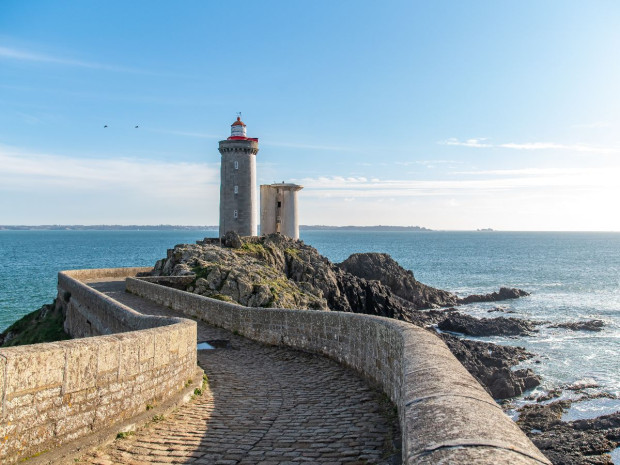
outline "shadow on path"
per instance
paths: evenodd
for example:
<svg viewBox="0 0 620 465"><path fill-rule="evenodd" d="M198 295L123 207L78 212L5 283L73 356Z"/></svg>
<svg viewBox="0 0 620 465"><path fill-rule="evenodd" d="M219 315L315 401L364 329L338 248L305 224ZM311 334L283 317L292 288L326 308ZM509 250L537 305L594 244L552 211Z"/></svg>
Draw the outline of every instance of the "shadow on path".
<svg viewBox="0 0 620 465"><path fill-rule="evenodd" d="M198 351L198 362L208 376L209 384L205 392L167 417L153 422L125 439L120 439L82 457L78 463L106 465L115 464L256 464L266 465L310 463L333 464L391 464L400 462L400 451L393 447L400 440L400 433L392 404L381 394L369 387L356 373L324 357L285 348L260 344L198 321L198 341L221 340L230 341L227 348ZM88 284L142 313L181 316L169 309L124 292L124 281L108 281Z"/></svg>

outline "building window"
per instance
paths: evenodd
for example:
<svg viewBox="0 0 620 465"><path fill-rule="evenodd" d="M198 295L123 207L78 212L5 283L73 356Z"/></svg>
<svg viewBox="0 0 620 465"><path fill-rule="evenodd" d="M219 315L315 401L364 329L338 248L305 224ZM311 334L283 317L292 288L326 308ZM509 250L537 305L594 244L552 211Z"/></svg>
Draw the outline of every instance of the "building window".
<svg viewBox="0 0 620 465"><path fill-rule="evenodd" d="M278 201L277 203L277 207L280 208L281 208L281 201Z"/></svg>
<svg viewBox="0 0 620 465"><path fill-rule="evenodd" d="M236 220L238 217L238 210L234 210L233 215Z"/></svg>
<svg viewBox="0 0 620 465"><path fill-rule="evenodd" d="M234 188L234 194L238 194L238 192L239 190L237 185L235 185Z"/></svg>
<svg viewBox="0 0 620 465"><path fill-rule="evenodd" d="M234 169L237 170L239 169L239 163L238 161L234 161Z"/></svg>

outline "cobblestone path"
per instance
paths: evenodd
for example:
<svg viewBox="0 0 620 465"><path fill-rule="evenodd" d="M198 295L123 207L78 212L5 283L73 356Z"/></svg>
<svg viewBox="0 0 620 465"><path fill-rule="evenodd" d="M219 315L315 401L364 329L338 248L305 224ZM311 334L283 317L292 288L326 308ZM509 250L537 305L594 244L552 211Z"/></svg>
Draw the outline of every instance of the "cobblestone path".
<svg viewBox="0 0 620 465"><path fill-rule="evenodd" d="M392 405L353 372L326 358L294 350L263 345L198 322L198 341L229 340L229 347L198 351L198 361L208 376L209 386L204 393L163 419L158 419L125 439L117 439L112 443L82 457L78 463L106 465L113 464L167 464L172 463L233 465L240 464L390 464L399 462L400 451L394 449L393 444L400 436ZM142 313L166 315L175 315L171 310L126 293L123 281L107 281L89 284Z"/></svg>

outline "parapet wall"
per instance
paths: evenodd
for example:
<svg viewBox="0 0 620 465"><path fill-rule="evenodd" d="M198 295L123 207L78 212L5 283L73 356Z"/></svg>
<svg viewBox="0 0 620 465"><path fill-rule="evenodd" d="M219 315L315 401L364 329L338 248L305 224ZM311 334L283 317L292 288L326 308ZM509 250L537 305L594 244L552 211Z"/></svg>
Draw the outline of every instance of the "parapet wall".
<svg viewBox="0 0 620 465"><path fill-rule="evenodd" d="M238 332L248 338L268 344L284 345L325 355L353 368L379 385L397 406L402 434L403 464L425 463L528 464L550 463L457 360L441 340L427 331L407 323L382 317L338 312L277 309L259 309L239 306L155 284L157 278L136 279L128 278L126 286L128 291L214 325Z"/></svg>
<svg viewBox="0 0 620 465"><path fill-rule="evenodd" d="M144 269L125 269L65 271L59 273L58 299L67 311L66 329L75 337L104 334L97 337L0 349L0 463L12 463L102 429L143 412L148 404L153 404L175 395L196 372L196 323L187 319L144 316L87 286L81 281L100 278L133 276Z"/></svg>

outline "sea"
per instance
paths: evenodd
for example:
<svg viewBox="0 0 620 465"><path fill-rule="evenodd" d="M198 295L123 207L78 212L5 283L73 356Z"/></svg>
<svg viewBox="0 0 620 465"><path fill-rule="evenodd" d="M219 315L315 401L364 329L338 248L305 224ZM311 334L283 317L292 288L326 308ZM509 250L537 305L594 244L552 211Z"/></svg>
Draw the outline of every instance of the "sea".
<svg viewBox="0 0 620 465"><path fill-rule="evenodd" d="M502 232L378 231L307 230L301 232L301 239L334 262L339 262L356 252L386 252L405 268L412 270L417 280L429 285L454 292L461 296L493 292L504 286L522 288L532 296L503 302L472 304L460 307L461 311L480 317L508 316L542 322L537 333L526 337L492 337L479 339L500 344L522 346L535 355L519 367L529 367L542 376L543 383L533 394L556 388L563 389L561 398L577 398L576 394L565 386L591 386L586 391L603 397L575 403L564 415L565 420L595 417L620 410L620 256L620 233L586 232ZM0 332L24 315L53 300L56 293L57 272L61 270L110 267L151 266L176 244L191 243L206 237L217 237L216 230L104 230L32 230L14 231L0 230ZM601 319L606 324L601 332L574 331L548 327L552 323L583 321L591 319ZM488 312L500 306L503 312ZM527 402L524 395L516 404Z"/></svg>

